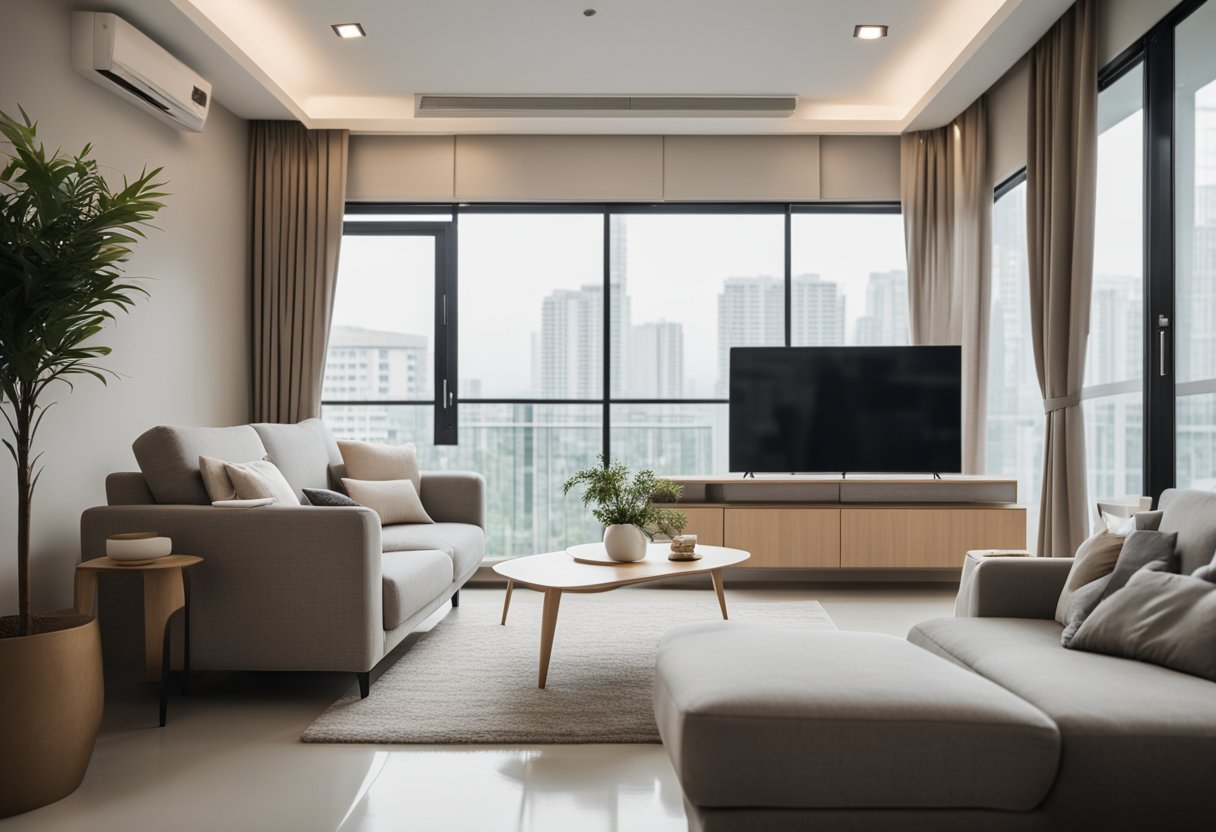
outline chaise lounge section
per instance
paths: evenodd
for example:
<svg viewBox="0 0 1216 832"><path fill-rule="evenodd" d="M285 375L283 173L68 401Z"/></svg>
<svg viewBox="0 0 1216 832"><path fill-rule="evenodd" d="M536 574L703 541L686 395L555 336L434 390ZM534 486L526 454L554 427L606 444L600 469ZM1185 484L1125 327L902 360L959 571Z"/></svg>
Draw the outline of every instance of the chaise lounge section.
<svg viewBox="0 0 1216 832"><path fill-rule="evenodd" d="M191 665L199 670L344 671L358 674L362 696L368 695L371 670L424 620L449 600L458 605L460 588L476 571L485 553L485 482L477 473L423 472L419 495L434 524L382 525L376 512L364 507L269 506L245 509L211 507L198 468L201 454L239 463L269 457L301 497L303 488L339 488L344 471L336 442L326 426L316 419L292 425L260 424L222 428L156 427L137 438L133 448L142 473L112 473L107 479L107 506L88 509L81 518L82 558L103 554L107 535L148 529L173 538L175 551L198 555L206 560L191 573ZM139 604L136 587L108 581L102 585L99 609L107 653L140 641L130 632L139 626Z"/></svg>
<svg viewBox="0 0 1216 832"><path fill-rule="evenodd" d="M974 570L966 616L927 621L913 628L907 641L869 634L788 632L777 628L728 622L687 625L664 635L657 659L655 711L659 729L685 792L690 829L711 832L823 829L862 830L1211 830L1216 823L1210 792L1216 771L1216 682L1140 661L1064 648L1054 611L1073 559L987 559ZM1216 493L1170 490L1161 495L1161 531L1176 533L1182 572L1189 574L1212 561L1216 540Z"/></svg>

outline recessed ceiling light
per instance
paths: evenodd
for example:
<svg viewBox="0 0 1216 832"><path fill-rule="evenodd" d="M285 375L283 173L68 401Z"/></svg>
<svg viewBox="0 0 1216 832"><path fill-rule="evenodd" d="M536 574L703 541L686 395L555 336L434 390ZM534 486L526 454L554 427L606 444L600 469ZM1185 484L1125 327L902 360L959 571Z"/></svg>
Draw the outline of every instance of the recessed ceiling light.
<svg viewBox="0 0 1216 832"><path fill-rule="evenodd" d="M344 23L340 24L333 24L331 27L338 37L344 39L352 39L366 37L366 33L361 24L357 23Z"/></svg>
<svg viewBox="0 0 1216 832"><path fill-rule="evenodd" d="M597 14L597 10L593 8L588 8L583 11L583 15L586 17L592 17Z"/></svg>
<svg viewBox="0 0 1216 832"><path fill-rule="evenodd" d="M888 25L862 24L855 25L853 36L858 39L871 40L888 37Z"/></svg>

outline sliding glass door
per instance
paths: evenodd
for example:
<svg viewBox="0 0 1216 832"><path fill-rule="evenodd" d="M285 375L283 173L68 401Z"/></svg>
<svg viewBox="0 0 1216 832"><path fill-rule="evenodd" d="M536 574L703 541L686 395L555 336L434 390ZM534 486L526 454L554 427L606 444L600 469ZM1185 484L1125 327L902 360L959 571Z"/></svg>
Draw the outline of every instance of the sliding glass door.
<svg viewBox="0 0 1216 832"><path fill-rule="evenodd" d="M1176 482L1179 487L1216 488L1216 51L1213 47L1213 34L1216 30L1216 4L1208 3L1183 20L1175 29L1174 137L1175 291L1174 362L1176 406Z"/></svg>
<svg viewBox="0 0 1216 832"><path fill-rule="evenodd" d="M1140 495L1143 489L1144 381L1144 68L1138 61L1100 92L1098 102L1097 207L1095 221L1094 272L1089 335L1083 392L1086 438L1089 501Z"/></svg>

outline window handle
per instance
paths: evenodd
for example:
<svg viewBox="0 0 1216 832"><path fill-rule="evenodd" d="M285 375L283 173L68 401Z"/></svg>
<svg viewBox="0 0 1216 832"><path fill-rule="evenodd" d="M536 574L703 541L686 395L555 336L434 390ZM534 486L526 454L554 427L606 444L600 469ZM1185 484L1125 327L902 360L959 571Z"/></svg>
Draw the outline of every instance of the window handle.
<svg viewBox="0 0 1216 832"><path fill-rule="evenodd" d="M1159 339L1159 374L1162 378L1168 375L1166 354L1167 346L1167 330L1170 325L1170 319L1164 315L1158 315Z"/></svg>

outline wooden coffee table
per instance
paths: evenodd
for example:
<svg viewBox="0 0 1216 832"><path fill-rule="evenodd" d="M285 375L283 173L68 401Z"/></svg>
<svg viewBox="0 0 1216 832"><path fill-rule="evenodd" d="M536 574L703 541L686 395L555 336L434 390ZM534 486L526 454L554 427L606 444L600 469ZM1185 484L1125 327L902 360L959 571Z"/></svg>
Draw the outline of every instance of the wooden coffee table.
<svg viewBox="0 0 1216 832"><path fill-rule="evenodd" d="M698 545L696 549L701 558L694 561L672 561L668 559L669 544L649 544L645 559L630 563L590 563L577 561L566 551L548 553L516 558L494 565L493 570L508 580L501 624L505 625L514 586L518 584L544 593L539 664L538 688L545 688L561 596L563 592L589 593L604 592L621 587L682 575L708 573L713 583L723 618L728 618L721 569L741 563L750 558L749 552L730 548Z"/></svg>

